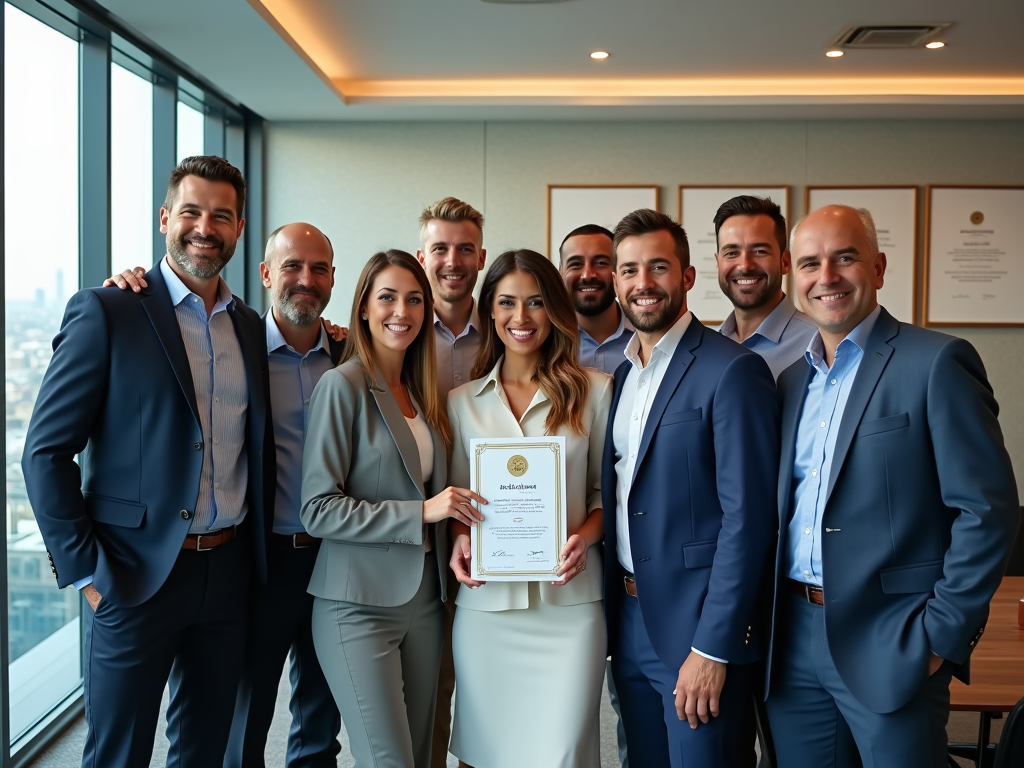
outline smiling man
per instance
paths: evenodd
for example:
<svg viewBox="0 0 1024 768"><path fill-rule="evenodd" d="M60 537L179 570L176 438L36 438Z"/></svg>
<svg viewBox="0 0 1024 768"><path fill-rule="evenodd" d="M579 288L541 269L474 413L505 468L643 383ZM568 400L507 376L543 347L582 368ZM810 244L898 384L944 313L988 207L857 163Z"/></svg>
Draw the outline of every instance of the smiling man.
<svg viewBox="0 0 1024 768"><path fill-rule="evenodd" d="M750 693L750 665L761 657L756 598L777 523L772 491L777 484L778 410L774 380L763 358L704 326L687 310L686 295L695 278L685 231L667 216L652 210L637 210L620 221L614 232L614 280L618 301L637 332L625 350L629 364L617 369L602 472L606 541L605 606L613 676L619 696L630 762L639 766L737 766L740 724Z"/></svg>
<svg viewBox="0 0 1024 768"><path fill-rule="evenodd" d="M744 195L730 199L720 206L714 218L718 250L715 255L720 287L735 308L719 328L720 333L763 356L776 377L801 356L816 328L804 314L798 311L782 290L783 278L790 272L790 254L786 242L786 222L779 206L769 199Z"/></svg>
<svg viewBox="0 0 1024 768"><path fill-rule="evenodd" d="M1019 520L1016 485L997 419L998 408L978 354L967 341L895 321L876 301L887 268L869 212L829 205L812 213L794 228L791 240L798 296L818 329L801 359L781 374L782 446L778 495L780 542L776 566L776 595L770 651L767 705L780 768L832 764L843 759L835 737L838 715L845 717L866 767L945 766L950 677L968 681L969 656L985 626L989 601L1000 581Z"/></svg>
<svg viewBox="0 0 1024 768"><path fill-rule="evenodd" d="M220 157L186 157L171 174L159 226L167 236L167 255L146 276L147 287L139 293L111 288L85 289L70 299L26 438L23 465L27 488L59 587L76 586L89 603L83 610L86 738L82 766L110 768L149 765L163 690L170 679L168 767L221 768L244 654L250 575L265 578L264 502L273 459L264 389L267 358L260 316L233 297L219 274L242 234L245 185L240 172Z"/></svg>

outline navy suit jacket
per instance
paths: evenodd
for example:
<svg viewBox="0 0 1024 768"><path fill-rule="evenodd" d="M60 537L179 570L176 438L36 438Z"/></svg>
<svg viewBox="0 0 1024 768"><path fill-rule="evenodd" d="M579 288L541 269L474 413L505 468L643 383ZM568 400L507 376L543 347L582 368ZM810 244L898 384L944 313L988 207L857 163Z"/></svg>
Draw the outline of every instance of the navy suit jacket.
<svg viewBox="0 0 1024 768"><path fill-rule="evenodd" d="M1015 480L997 420L998 408L977 351L962 339L900 323L883 308L869 339L840 424L822 519L822 555L825 625L829 648L839 675L853 696L872 711L884 713L898 709L926 685L929 651L953 662L956 676L968 683L968 658L987 620L988 604L1002 576L1020 515ZM778 490L782 543L777 561L776 581L784 579L785 530L792 512L792 484L797 428L813 369L802 359L782 373L778 383L783 406L781 467Z"/></svg>
<svg viewBox="0 0 1024 768"><path fill-rule="evenodd" d="M145 602L162 586L179 554L197 504L204 446L189 361L166 284L158 266L144 276L149 285L139 294L114 288L83 289L69 301L61 328L53 343L54 353L42 384L26 438L22 464L28 493L60 588L93 574L95 588L114 605L129 607ZM259 578L265 579L265 504L273 497L273 445L266 403L267 357L264 327L258 314L236 299L230 313L244 359L249 395L247 418L248 480L248 518Z"/></svg>
<svg viewBox="0 0 1024 768"><path fill-rule="evenodd" d="M629 535L640 609L653 648L665 665L677 670L693 648L737 665L758 660L764 649L757 636L756 601L777 525L774 497L779 439L778 405L774 378L761 356L706 328L693 317L669 362L644 428L629 496ZM615 654L616 628L624 594L617 558L616 491L614 420L630 365L627 361L616 372L603 462L602 487L606 537L605 607L608 623L610 653Z"/></svg>

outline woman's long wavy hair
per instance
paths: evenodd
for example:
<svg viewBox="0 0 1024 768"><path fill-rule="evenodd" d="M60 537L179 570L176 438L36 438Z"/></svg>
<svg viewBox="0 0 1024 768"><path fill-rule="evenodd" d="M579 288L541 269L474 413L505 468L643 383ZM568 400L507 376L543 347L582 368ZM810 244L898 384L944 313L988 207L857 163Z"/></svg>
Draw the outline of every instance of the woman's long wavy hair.
<svg viewBox="0 0 1024 768"><path fill-rule="evenodd" d="M473 380L486 376L505 351L505 345L496 332L493 316L496 289L500 281L510 273L521 272L532 276L538 284L546 313L552 324L551 332L543 345L541 359L534 378L552 403L545 425L550 435L563 425L579 435L585 432L582 415L589 391L589 377L578 361L580 347L577 320L568 292L558 271L547 258L530 249L509 250L500 255L487 272L480 293L479 313L490 320L480 324L481 346L471 374Z"/></svg>
<svg viewBox="0 0 1024 768"><path fill-rule="evenodd" d="M424 321L417 336L405 351L402 369L402 379L411 395L420 406L425 419L440 435L446 445L450 445L452 437L450 425L440 394L436 371L435 340L432 329L433 313L432 293L425 273L416 259L409 253L396 249L375 253L364 267L357 282L349 327L350 334L342 362L358 356L370 372L377 370L377 360L368 321L363 318L371 290L378 275L391 265L409 271L415 278L424 296Z"/></svg>

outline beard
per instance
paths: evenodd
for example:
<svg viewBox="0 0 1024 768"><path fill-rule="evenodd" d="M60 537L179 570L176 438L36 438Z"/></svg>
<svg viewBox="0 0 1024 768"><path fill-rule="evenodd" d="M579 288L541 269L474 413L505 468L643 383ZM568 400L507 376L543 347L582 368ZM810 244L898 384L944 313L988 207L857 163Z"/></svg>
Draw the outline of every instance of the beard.
<svg viewBox="0 0 1024 768"><path fill-rule="evenodd" d="M597 281L589 282L575 281L570 288L574 309L579 315L586 317L594 317L603 313L613 304L615 297L613 285ZM578 292L580 287L595 287L603 290L581 299Z"/></svg>
<svg viewBox="0 0 1024 768"><path fill-rule="evenodd" d="M202 237L190 234L187 238L181 237L174 239L168 237L167 242L168 255L188 274L198 278L205 279L212 278L218 275L231 258L235 250L236 242L228 246L219 237ZM187 251L187 242L218 246L219 254L206 256L194 256Z"/></svg>
<svg viewBox="0 0 1024 768"><path fill-rule="evenodd" d="M325 296L322 292L315 288L297 288L274 296L274 305L291 324L299 326L304 326L318 321L330 298L330 294ZM295 300L295 296L307 296L312 297L316 300L311 304L307 302L301 304Z"/></svg>
<svg viewBox="0 0 1024 768"><path fill-rule="evenodd" d="M781 289L782 279L781 273L770 274L763 271L755 271L753 272L734 272L726 279L719 280L721 290L735 307L741 309L755 309L764 305L774 298ZM738 278L756 278L765 277L764 282L755 290L745 292L731 280Z"/></svg>
<svg viewBox="0 0 1024 768"><path fill-rule="evenodd" d="M472 292L475 285L475 278L471 275L463 272L454 271L443 274L451 274L464 275L465 279L461 281L454 289L444 284L440 277L435 275L431 286L435 297L435 301L439 299L447 303L453 304L463 300Z"/></svg>
<svg viewBox="0 0 1024 768"><path fill-rule="evenodd" d="M622 306L623 312L636 330L647 333L656 332L666 329L672 325L679 315L685 300L685 291L678 294L670 294L655 290L641 291L630 295ZM647 312L640 314L634 308L633 301L640 298L663 298L661 308L656 312Z"/></svg>

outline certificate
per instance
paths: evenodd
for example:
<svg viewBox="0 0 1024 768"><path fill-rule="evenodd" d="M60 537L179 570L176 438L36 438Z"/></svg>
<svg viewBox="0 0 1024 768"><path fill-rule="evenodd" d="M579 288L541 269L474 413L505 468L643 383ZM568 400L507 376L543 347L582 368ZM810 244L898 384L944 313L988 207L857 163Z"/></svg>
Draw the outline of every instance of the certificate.
<svg viewBox="0 0 1024 768"><path fill-rule="evenodd" d="M1024 326L1024 304L1020 301L1024 288L1024 260L1021 253L1021 244L1024 240L1024 187L986 188L929 186L927 190L928 206L927 244L925 251L925 283L924 324L932 326Z"/></svg>
<svg viewBox="0 0 1024 768"><path fill-rule="evenodd" d="M548 184L548 256L557 266L559 262L558 252L561 242L569 232L585 224L597 224L611 230L628 213L641 208L658 209L659 187L655 185L610 185L606 186L586 185L554 185Z"/></svg>
<svg viewBox="0 0 1024 768"><path fill-rule="evenodd" d="M470 484L472 489L489 501L481 510L485 519L471 528L471 541L473 578L482 581L557 581L554 571L559 567L561 550L566 541L565 437L539 438L475 439L470 440Z"/></svg>

